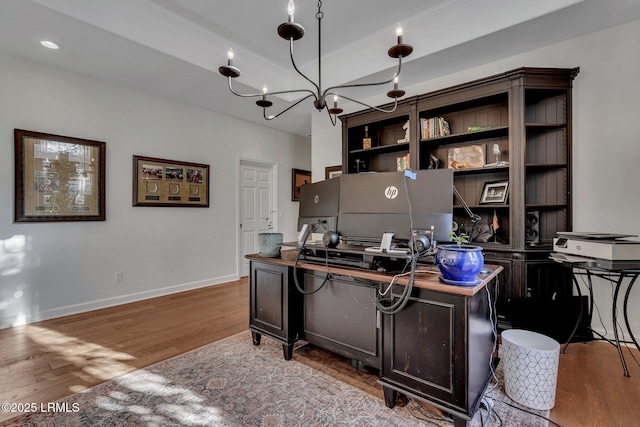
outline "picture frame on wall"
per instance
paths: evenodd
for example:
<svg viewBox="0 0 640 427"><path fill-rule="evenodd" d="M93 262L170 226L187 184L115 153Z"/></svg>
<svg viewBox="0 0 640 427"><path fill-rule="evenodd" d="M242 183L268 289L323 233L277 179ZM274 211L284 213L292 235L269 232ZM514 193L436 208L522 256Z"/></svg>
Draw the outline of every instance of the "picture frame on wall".
<svg viewBox="0 0 640 427"><path fill-rule="evenodd" d="M208 164L193 163L181 161L134 155L133 160L133 206L202 207L209 207L209 184L210 168Z"/></svg>
<svg viewBox="0 0 640 427"><path fill-rule="evenodd" d="M311 172L306 170L297 169L293 168L292 171L292 201L299 201L300 197L300 189L303 184L311 183Z"/></svg>
<svg viewBox="0 0 640 427"><path fill-rule="evenodd" d="M106 146L104 142L19 129L14 129L14 161L15 167L14 222L102 221L106 220L105 197L105 180Z"/></svg>
<svg viewBox="0 0 640 427"><path fill-rule="evenodd" d="M325 167L325 179L329 179L337 177L342 175L342 168L341 164L336 166L331 166Z"/></svg>
<svg viewBox="0 0 640 427"><path fill-rule="evenodd" d="M508 196L509 181L498 181L494 182L485 182L480 201L480 204L506 204Z"/></svg>

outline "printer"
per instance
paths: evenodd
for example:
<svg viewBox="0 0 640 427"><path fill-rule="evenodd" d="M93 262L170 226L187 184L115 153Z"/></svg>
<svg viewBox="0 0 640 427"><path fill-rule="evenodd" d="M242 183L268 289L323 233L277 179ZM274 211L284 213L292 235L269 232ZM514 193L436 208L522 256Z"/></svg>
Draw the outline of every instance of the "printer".
<svg viewBox="0 0 640 427"><path fill-rule="evenodd" d="M553 250L558 253L565 254L570 256L590 258L612 261L631 261L640 260L640 241L628 239L639 236L635 235L617 234L593 232L558 232L556 237L553 240Z"/></svg>

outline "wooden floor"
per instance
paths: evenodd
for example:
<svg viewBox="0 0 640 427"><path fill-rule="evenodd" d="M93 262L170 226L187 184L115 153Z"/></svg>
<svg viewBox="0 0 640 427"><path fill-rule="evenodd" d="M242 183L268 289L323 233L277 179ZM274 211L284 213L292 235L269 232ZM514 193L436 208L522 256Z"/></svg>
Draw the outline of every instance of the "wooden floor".
<svg viewBox="0 0 640 427"><path fill-rule="evenodd" d="M0 402L21 403L47 403L80 391L115 377L163 360L247 329L248 325L248 287L247 278L237 281L196 290L13 328L0 330ZM551 419L564 427L604 426L608 427L640 425L640 366L626 353L631 377L624 377L617 352L611 345L601 342L591 342L586 344L574 343L561 355L555 408L551 412ZM12 414L0 411L0 421L10 419ZM640 359L638 352L634 351L635 358Z"/></svg>

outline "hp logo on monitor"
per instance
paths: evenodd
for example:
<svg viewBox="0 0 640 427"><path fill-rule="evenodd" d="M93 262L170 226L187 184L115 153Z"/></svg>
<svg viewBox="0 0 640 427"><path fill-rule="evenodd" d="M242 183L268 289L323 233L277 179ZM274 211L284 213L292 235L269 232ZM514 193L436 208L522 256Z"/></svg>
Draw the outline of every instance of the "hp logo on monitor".
<svg viewBox="0 0 640 427"><path fill-rule="evenodd" d="M385 196L386 198L391 200L396 198L397 197L399 193L397 188L394 186L387 186L385 190Z"/></svg>

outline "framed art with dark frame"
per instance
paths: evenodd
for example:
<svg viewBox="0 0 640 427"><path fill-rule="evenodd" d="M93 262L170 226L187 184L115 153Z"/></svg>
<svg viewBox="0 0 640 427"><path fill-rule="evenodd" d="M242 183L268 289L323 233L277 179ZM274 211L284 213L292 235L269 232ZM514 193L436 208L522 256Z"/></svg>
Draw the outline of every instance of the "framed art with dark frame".
<svg viewBox="0 0 640 427"><path fill-rule="evenodd" d="M209 207L209 165L133 155L133 206L202 207Z"/></svg>
<svg viewBox="0 0 640 427"><path fill-rule="evenodd" d="M103 142L18 129L14 129L14 161L15 167L14 222L102 221L106 220L105 199L105 177L106 143Z"/></svg>
<svg viewBox="0 0 640 427"><path fill-rule="evenodd" d="M292 201L299 201L300 193L300 187L307 183L311 183L311 172L306 170L296 169L292 169Z"/></svg>
<svg viewBox="0 0 640 427"><path fill-rule="evenodd" d="M330 179L342 175L342 168L341 164L336 166L331 166L325 167L325 179Z"/></svg>
<svg viewBox="0 0 640 427"><path fill-rule="evenodd" d="M509 182L507 181L497 181L495 182L486 182L484 186L480 200L480 204L503 204L507 203Z"/></svg>

